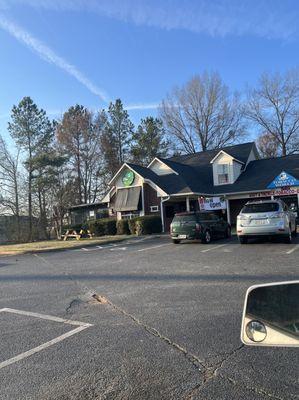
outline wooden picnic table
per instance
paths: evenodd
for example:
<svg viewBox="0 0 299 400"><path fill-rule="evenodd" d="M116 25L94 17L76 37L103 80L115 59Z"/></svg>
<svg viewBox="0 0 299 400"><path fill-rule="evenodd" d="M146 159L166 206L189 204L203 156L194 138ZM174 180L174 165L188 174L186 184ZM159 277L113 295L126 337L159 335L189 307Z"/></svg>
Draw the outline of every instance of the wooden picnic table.
<svg viewBox="0 0 299 400"><path fill-rule="evenodd" d="M86 236L92 239L93 235L90 231L91 230L83 230L82 228L78 234L76 230L68 229L65 234L61 236L65 242L68 238L76 238L74 239L79 240L83 237Z"/></svg>

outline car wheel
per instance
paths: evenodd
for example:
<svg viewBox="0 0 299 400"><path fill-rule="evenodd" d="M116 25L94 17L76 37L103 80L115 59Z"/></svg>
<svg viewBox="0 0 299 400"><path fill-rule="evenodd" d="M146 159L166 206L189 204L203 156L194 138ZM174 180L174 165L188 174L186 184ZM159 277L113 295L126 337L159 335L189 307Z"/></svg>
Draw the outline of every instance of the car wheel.
<svg viewBox="0 0 299 400"><path fill-rule="evenodd" d="M173 239L172 242L175 244L179 244L181 241L177 239Z"/></svg>
<svg viewBox="0 0 299 400"><path fill-rule="evenodd" d="M248 241L247 237L239 237L239 240L240 244L247 244L248 242Z"/></svg>
<svg viewBox="0 0 299 400"><path fill-rule="evenodd" d="M231 228L228 226L225 233L225 238L231 238Z"/></svg>
<svg viewBox="0 0 299 400"><path fill-rule="evenodd" d="M209 230L206 230L204 234L204 236L202 240L202 243L207 244L211 242L211 234Z"/></svg>

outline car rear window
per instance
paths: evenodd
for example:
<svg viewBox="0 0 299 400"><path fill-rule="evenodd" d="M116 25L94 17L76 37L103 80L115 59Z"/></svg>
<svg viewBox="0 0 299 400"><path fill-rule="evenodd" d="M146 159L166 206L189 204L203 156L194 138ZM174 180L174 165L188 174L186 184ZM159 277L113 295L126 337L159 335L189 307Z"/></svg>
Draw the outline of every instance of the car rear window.
<svg viewBox="0 0 299 400"><path fill-rule="evenodd" d="M214 215L210 213L199 213L198 216L199 220L202 221L207 221L211 220L216 219L215 215Z"/></svg>
<svg viewBox="0 0 299 400"><path fill-rule="evenodd" d="M274 202L272 203L263 203L251 204L245 205L243 209L242 208L242 213L251 213L270 212L275 212L279 210L279 204Z"/></svg>
<svg viewBox="0 0 299 400"><path fill-rule="evenodd" d="M196 216L194 215L178 215L176 216L175 216L173 220L174 222L179 221L183 222L196 221Z"/></svg>

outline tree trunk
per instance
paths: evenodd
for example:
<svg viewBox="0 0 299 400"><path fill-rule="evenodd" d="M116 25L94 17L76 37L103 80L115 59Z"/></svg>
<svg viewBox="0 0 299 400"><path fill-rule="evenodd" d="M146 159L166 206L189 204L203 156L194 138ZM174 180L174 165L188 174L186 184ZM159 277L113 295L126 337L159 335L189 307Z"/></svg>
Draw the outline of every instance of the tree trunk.
<svg viewBox="0 0 299 400"><path fill-rule="evenodd" d="M282 156L286 156L287 155L287 151L285 142L283 142L282 145Z"/></svg>
<svg viewBox="0 0 299 400"><path fill-rule="evenodd" d="M30 164L29 170L29 174L28 179L29 177L28 188L28 206L29 224L29 239L30 243L33 239L32 224L32 171L31 166Z"/></svg>
<svg viewBox="0 0 299 400"><path fill-rule="evenodd" d="M15 213L16 217L17 233L17 241L20 242L20 215L19 204L19 200L18 185L16 179L15 182Z"/></svg>

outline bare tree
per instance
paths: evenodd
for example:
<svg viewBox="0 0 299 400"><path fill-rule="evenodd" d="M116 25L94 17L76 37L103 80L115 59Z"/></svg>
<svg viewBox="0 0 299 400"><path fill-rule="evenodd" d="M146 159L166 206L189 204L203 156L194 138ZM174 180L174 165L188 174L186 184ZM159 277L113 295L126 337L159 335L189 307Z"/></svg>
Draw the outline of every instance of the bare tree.
<svg viewBox="0 0 299 400"><path fill-rule="evenodd" d="M241 137L243 128L241 109L239 99L237 95L231 95L227 87L217 73L210 73L206 72L201 75L196 76L186 83L183 87L174 89L162 103L161 110L161 115L170 136L175 137L182 150L188 153L193 153L199 150L204 150L218 148L234 143Z"/></svg>
<svg viewBox="0 0 299 400"><path fill-rule="evenodd" d="M89 110L82 106L78 105L70 107L68 111L64 113L62 120L57 124L57 135L58 143L69 157L69 163L72 167L73 173L76 178L75 185L77 189L77 196L76 200L77 204L92 202L97 198L101 190L100 180L102 165L101 131L102 127L100 118L94 118L94 116Z"/></svg>
<svg viewBox="0 0 299 400"><path fill-rule="evenodd" d="M257 144L259 152L263 158L273 158L278 156L278 151L279 145L276 139L270 133L267 133L260 135L257 141Z"/></svg>
<svg viewBox="0 0 299 400"><path fill-rule="evenodd" d="M19 189L20 191L19 178L19 151L18 149L15 155L9 152L7 145L3 138L0 135L0 181L1 187L0 200L0 204L4 212L15 216L16 220L17 236L18 241L20 238L20 196Z"/></svg>
<svg viewBox="0 0 299 400"><path fill-rule="evenodd" d="M249 90L247 104L245 108L245 116L260 128L262 132L266 132L272 136L274 141L278 143L280 153L284 156L299 151L299 75L298 71L292 70L283 75L279 74L263 74L260 79L257 87L253 89Z"/></svg>

